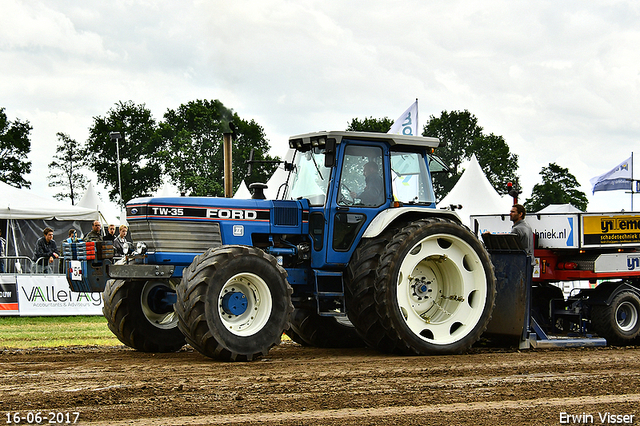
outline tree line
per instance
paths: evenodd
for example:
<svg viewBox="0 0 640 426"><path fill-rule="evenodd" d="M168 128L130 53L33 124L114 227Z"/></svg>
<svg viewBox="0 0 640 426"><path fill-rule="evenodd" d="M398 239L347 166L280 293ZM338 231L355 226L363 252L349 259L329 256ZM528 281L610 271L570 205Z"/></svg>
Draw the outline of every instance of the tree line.
<svg viewBox="0 0 640 426"><path fill-rule="evenodd" d="M148 195L160 187L165 176L182 191L192 196L220 196L224 195L222 142L224 132L234 129L232 164L235 188L243 178L246 183L266 182L277 166L272 163L258 163L254 165L252 174L248 176L246 163L253 148L255 160L277 161L277 157L268 156L270 145L263 128L253 120L244 120L217 100L195 100L166 111L162 120L156 122L147 106L130 101L117 103L103 116L93 117L87 141L80 143L64 132L57 132L58 142L55 155L49 166L48 185L59 189L58 200L68 199L75 205L88 182L82 170L90 170L96 174L97 180L109 187L109 200L124 203L132 198ZM465 111L443 111L439 117L431 115L423 128L423 136L438 137L441 142L435 153L448 165L449 170L432 175L437 198L442 199L453 187L463 172L463 164L475 154L487 178L500 195L508 194L508 181L520 192L517 155L511 152L504 138L492 133L486 134L474 115ZM31 148L29 136L32 127L28 121L8 120L4 107L0 109L0 180L17 187L31 187L25 176L31 171L31 162L26 160ZM528 211L537 211L551 204L570 203L585 212L587 205L586 195L577 189L580 185L569 170L553 163L541 169L542 182L534 186L531 197L524 202ZM387 132L394 122L387 117L377 118L352 119L345 130L354 131ZM123 137L118 141L123 200L119 200L116 145L109 135L118 131Z"/></svg>

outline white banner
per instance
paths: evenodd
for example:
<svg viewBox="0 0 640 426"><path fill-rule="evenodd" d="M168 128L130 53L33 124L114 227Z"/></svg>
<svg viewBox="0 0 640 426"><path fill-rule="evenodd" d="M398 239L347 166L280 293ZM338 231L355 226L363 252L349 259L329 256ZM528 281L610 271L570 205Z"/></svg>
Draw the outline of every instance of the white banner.
<svg viewBox="0 0 640 426"><path fill-rule="evenodd" d="M102 293L78 292L72 292L64 275L17 275L17 283L19 312L20 316L60 316L83 315L102 315Z"/></svg>
<svg viewBox="0 0 640 426"><path fill-rule="evenodd" d="M416 100L394 123L391 128L388 132L388 134L400 134L412 136L418 136L418 100Z"/></svg>

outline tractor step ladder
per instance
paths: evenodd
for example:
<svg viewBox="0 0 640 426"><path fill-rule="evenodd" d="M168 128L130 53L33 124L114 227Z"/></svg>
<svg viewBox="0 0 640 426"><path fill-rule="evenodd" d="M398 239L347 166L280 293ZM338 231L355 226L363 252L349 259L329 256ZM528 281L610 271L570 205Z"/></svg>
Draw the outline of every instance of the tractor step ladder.
<svg viewBox="0 0 640 426"><path fill-rule="evenodd" d="M346 312L345 308L344 283L342 272L334 272L330 271L314 270L315 291L317 298L318 315L323 316L343 316Z"/></svg>

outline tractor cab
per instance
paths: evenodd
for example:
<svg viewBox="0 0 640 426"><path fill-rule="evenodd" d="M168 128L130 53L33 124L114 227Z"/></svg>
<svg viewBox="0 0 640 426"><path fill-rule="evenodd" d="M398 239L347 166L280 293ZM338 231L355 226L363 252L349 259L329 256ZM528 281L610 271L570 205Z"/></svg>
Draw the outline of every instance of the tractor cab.
<svg viewBox="0 0 640 426"><path fill-rule="evenodd" d="M312 243L312 268L331 268L342 269L349 261L357 243L376 217L393 216L388 209L415 208L435 208L435 200L429 168L430 155L438 143L438 139L377 133L351 132L320 132L291 137L289 143L295 154L284 198L290 200L307 199L309 203L309 232Z"/></svg>

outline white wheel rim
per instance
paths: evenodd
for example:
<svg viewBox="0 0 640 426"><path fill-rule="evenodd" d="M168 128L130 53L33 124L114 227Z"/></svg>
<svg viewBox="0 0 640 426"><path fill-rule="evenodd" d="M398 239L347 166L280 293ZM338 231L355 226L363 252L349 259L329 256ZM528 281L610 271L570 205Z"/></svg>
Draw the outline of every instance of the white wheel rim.
<svg viewBox="0 0 640 426"><path fill-rule="evenodd" d="M229 279L222 288L218 298L218 310L220 319L227 330L235 335L244 337L253 335L261 330L268 321L273 307L271 293L269 288L264 280L255 274L249 273L240 273ZM247 308L241 315L235 315L225 312L223 308L223 300L226 293L242 292L246 297Z"/></svg>
<svg viewBox="0 0 640 426"><path fill-rule="evenodd" d="M147 281L144 286L141 295L141 304L142 310L147 320L159 328L166 329L171 329L176 327L178 322L178 318L174 311L163 313L157 313L151 310L148 304L149 296L152 290L158 287L170 288L175 291L176 287L175 283L170 280L168 281Z"/></svg>
<svg viewBox="0 0 640 426"><path fill-rule="evenodd" d="M632 331L636 327L638 319L638 312L635 305L632 303L624 301L618 306L616 310L616 320L619 326L622 331L627 332Z"/></svg>
<svg viewBox="0 0 640 426"><path fill-rule="evenodd" d="M447 234L436 234L427 237L415 244L401 263L397 283L397 302L403 318L411 331L418 337L432 344L443 345L455 343L473 330L482 316L487 297L487 277L481 260L475 250L461 238Z"/></svg>

